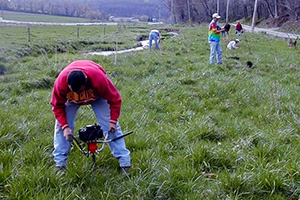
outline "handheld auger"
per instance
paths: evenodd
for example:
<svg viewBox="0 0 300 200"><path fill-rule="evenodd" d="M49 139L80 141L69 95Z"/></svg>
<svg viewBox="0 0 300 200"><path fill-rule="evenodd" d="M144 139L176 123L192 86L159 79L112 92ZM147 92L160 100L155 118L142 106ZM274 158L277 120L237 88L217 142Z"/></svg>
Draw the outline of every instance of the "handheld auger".
<svg viewBox="0 0 300 200"><path fill-rule="evenodd" d="M93 162L93 167L94 165L95 167L96 163L95 153L98 153L104 150L105 146L109 143L117 140L126 136L130 135L133 131L128 132L120 136L110 139L108 139L109 132L104 133L100 125L94 124L96 125L87 125L85 128L79 129L79 139L87 144L87 151L84 150L77 139L73 136L72 139L73 144L85 155L86 155L88 158L90 154L92 154ZM102 147L98 149L98 143L102 143Z"/></svg>

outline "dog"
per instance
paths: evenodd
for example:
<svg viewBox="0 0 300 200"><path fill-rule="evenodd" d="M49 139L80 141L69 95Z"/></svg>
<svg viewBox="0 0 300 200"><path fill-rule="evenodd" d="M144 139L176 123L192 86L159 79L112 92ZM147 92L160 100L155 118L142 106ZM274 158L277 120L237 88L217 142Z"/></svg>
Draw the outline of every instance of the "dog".
<svg viewBox="0 0 300 200"><path fill-rule="evenodd" d="M254 65L253 64L251 61L247 61L246 65L248 65L246 66L250 68Z"/></svg>
<svg viewBox="0 0 300 200"><path fill-rule="evenodd" d="M229 32L231 27L230 24L227 23L224 27L225 31L228 32Z"/></svg>
<svg viewBox="0 0 300 200"><path fill-rule="evenodd" d="M295 47L296 49L297 41L299 38L298 36L294 41L290 38L289 38L288 42L288 46L291 47Z"/></svg>

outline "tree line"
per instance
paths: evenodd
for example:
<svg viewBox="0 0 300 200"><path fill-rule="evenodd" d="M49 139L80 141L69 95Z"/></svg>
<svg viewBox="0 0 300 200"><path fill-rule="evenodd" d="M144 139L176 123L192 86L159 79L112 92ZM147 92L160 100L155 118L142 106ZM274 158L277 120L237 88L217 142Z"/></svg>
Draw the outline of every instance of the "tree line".
<svg viewBox="0 0 300 200"><path fill-rule="evenodd" d="M172 23L199 22L209 22L213 13L217 12L227 21L233 21L241 19L252 20L255 5L257 5L255 17L257 21L268 19L279 26L283 23L287 21L299 20L300 14L300 0L151 0L153 1L145 0L0 0L0 5L2 10L19 11L24 12L76 17L104 20L109 18L112 15L116 16L137 17L145 16L142 18L152 17Z"/></svg>
<svg viewBox="0 0 300 200"><path fill-rule="evenodd" d="M1 9L4 10L22 12L34 13L54 15L65 16L75 17L92 18L99 18L101 14L101 13L94 10L83 0L78 0L74 1L70 0L1 0Z"/></svg>
<svg viewBox="0 0 300 200"><path fill-rule="evenodd" d="M112 15L116 16L129 17L139 17L143 15L148 15L143 18L154 17L158 17L159 9L157 5L160 0L154 0L150 1L146 0L0 0L0 9L4 10L22 12L45 14L54 15L73 17L78 17L90 19L106 20Z"/></svg>
<svg viewBox="0 0 300 200"><path fill-rule="evenodd" d="M170 20L175 23L192 21L190 22L198 22L207 21L211 20L211 15L216 12L217 12L221 15L223 19L228 19L228 21L233 21L241 19L247 19L251 20L253 16L254 10L255 1L257 1L256 20L257 21L269 19L277 25L281 25L283 23L287 21L294 20L299 20L300 14L300 0L162 0L167 7L170 13Z"/></svg>

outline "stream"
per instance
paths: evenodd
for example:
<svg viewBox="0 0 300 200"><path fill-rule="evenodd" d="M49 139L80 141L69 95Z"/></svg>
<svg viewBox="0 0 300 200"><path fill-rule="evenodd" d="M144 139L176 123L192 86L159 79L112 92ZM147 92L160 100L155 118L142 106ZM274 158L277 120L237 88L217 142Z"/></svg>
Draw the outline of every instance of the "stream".
<svg viewBox="0 0 300 200"><path fill-rule="evenodd" d="M91 52L85 53L85 55L94 55L107 56L117 54L129 52L138 51L146 49L150 48L149 47L149 40L143 40L139 42L143 45L140 47L138 47L129 49L114 51L107 51ZM170 32L168 33L173 34L173 37L177 37L178 35L178 33L174 32ZM154 46L154 41L152 41L153 43Z"/></svg>
<svg viewBox="0 0 300 200"><path fill-rule="evenodd" d="M87 55L94 55L107 56L117 54L129 52L136 51L138 51L146 49L149 47L149 41L147 40L143 40L145 41L140 41L142 45L143 46L139 47L124 50L112 51L107 51L93 52L89 52L85 54Z"/></svg>

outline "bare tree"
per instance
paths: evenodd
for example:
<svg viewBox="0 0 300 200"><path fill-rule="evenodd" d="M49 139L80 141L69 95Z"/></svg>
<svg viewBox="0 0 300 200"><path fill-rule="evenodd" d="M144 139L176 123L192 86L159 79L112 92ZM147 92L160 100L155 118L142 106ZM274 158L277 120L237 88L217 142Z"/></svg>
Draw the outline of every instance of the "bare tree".
<svg viewBox="0 0 300 200"><path fill-rule="evenodd" d="M255 21L256 23L256 18L257 4L258 0L255 0L254 8L252 22L252 32L254 31Z"/></svg>
<svg viewBox="0 0 300 200"><path fill-rule="evenodd" d="M271 3L267 0L264 0L264 2L266 6L270 17L274 19L275 17L275 13L274 15L275 10L274 9L274 13L271 8L273 6L269 4Z"/></svg>
<svg viewBox="0 0 300 200"><path fill-rule="evenodd" d="M229 7L229 0L227 0L226 13L226 23L228 23Z"/></svg>
<svg viewBox="0 0 300 200"><path fill-rule="evenodd" d="M187 0L188 13L189 21L190 23L191 21L191 15L190 4L190 0Z"/></svg>
<svg viewBox="0 0 300 200"><path fill-rule="evenodd" d="M274 0L274 18L277 19L278 17L278 0Z"/></svg>

